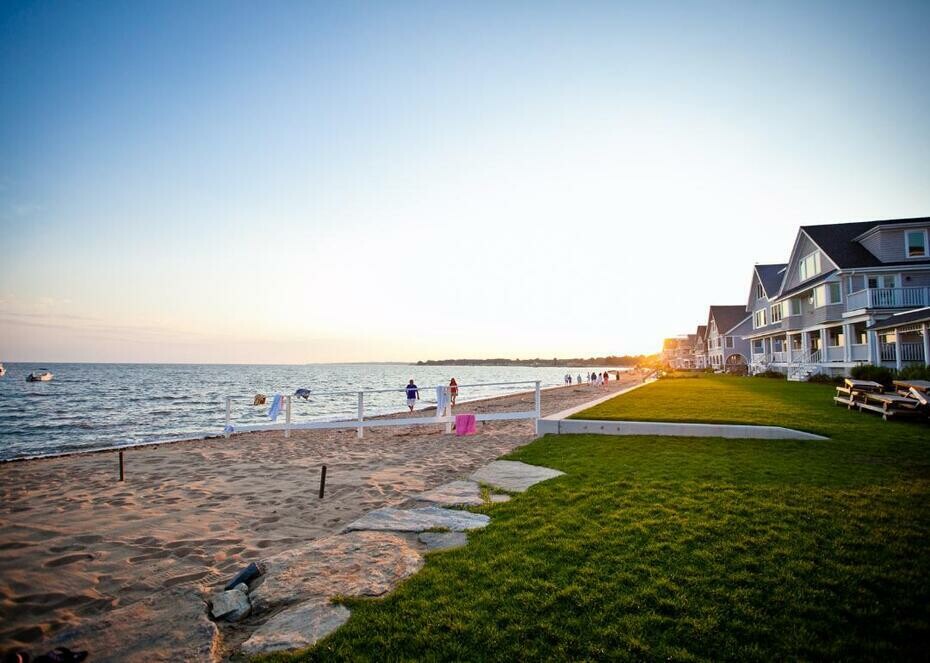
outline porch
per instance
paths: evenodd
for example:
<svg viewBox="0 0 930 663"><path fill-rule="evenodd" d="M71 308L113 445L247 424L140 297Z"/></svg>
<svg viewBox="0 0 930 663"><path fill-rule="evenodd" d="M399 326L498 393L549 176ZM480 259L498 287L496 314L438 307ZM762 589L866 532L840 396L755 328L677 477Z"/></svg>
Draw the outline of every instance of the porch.
<svg viewBox="0 0 930 663"><path fill-rule="evenodd" d="M868 288L851 293L846 296L846 310L851 311L874 308L881 309L916 308L930 305L930 287L920 286L916 287L886 288Z"/></svg>

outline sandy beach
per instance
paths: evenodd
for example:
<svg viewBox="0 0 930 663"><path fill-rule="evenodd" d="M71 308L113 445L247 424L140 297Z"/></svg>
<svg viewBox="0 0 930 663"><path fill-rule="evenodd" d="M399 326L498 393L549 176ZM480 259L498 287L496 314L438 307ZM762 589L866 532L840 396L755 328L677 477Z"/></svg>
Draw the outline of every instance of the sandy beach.
<svg viewBox="0 0 930 663"><path fill-rule="evenodd" d="M255 433L137 448L125 452L126 481L118 482L118 453L104 452L0 464L0 650L20 646L38 652L55 632L140 600L166 587L185 586L206 594L219 588L243 565L335 531L373 508L408 503L410 495L457 478L533 439L532 421L479 423L479 435L462 438L444 434L437 425L369 429L359 441L354 430L296 431L287 440L281 432ZM641 378L631 375L626 381L610 382L607 390L582 384L543 391L542 414L551 414L625 387ZM483 412L532 409L532 392L460 404L455 412ZM323 464L328 468L325 498L318 498L320 471Z"/></svg>

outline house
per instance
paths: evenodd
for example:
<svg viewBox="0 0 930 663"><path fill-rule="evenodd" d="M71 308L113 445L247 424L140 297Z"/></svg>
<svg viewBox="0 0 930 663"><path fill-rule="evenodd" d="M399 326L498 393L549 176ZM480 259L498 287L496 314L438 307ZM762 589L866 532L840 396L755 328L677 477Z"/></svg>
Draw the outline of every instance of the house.
<svg viewBox="0 0 930 663"><path fill-rule="evenodd" d="M662 356L663 364L672 369L680 370L693 368L692 346L694 342L693 335L684 335L665 339L664 338Z"/></svg>
<svg viewBox="0 0 930 663"><path fill-rule="evenodd" d="M704 369L708 367L706 344L707 329L706 325L698 325L694 337L694 341L692 347L692 354L695 369Z"/></svg>
<svg viewBox="0 0 930 663"><path fill-rule="evenodd" d="M709 309L707 323L707 363L708 367L729 372L744 373L749 370L750 342L743 337L751 331L751 318L744 305L712 305Z"/></svg>
<svg viewBox="0 0 930 663"><path fill-rule="evenodd" d="M745 339L751 344L750 361L752 371L775 370L786 373L790 379L805 379L815 373L846 375L854 365L868 363L893 367L927 362L922 340L899 345L894 325L885 328L883 321L900 312L930 306L930 217L807 226L800 227L786 265L758 265L754 269L746 311L751 323ZM913 327L897 326L899 333L915 335Z"/></svg>
<svg viewBox="0 0 930 663"><path fill-rule="evenodd" d="M922 360L925 366L930 366L930 306L899 313L895 313L879 322L870 324L867 330L877 335L883 363L893 361L898 371L906 364L916 363Z"/></svg>

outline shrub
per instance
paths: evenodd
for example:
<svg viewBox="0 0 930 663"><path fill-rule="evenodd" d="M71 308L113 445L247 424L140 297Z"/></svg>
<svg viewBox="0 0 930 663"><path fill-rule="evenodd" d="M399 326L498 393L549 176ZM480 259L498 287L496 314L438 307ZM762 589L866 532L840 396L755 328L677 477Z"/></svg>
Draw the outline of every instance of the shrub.
<svg viewBox="0 0 930 663"><path fill-rule="evenodd" d="M754 373L753 377L769 378L786 379L786 374L781 372L769 369L762 372Z"/></svg>
<svg viewBox="0 0 930 663"><path fill-rule="evenodd" d="M840 385L844 383L844 377L833 376L825 374L814 374L808 378L808 382L823 384Z"/></svg>
<svg viewBox="0 0 930 663"><path fill-rule="evenodd" d="M872 381L880 383L887 388L892 388L894 377L894 373L891 369L880 366L875 366L870 365L860 365L852 368L851 372L851 377L855 379Z"/></svg>
<svg viewBox="0 0 930 663"><path fill-rule="evenodd" d="M930 367L915 365L903 368L897 374L897 379L908 380L930 380Z"/></svg>

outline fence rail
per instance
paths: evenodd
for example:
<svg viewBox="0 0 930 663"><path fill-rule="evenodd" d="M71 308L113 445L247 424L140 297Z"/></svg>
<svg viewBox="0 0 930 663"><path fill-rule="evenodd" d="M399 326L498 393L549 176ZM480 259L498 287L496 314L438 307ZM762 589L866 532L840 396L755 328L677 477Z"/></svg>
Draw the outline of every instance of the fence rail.
<svg viewBox="0 0 930 663"><path fill-rule="evenodd" d="M358 438L363 438L365 428L419 425L445 425L445 433L451 433L455 419L451 409L450 385L418 388L419 392L442 391L444 397L437 399L437 415L430 417L387 418L383 415L379 418L365 419L365 394L386 393L403 393L405 388L378 389L354 391L340 391L312 392L312 396L322 396L357 395L357 418L332 421L317 420L294 422L292 414L292 395L284 396L284 423L271 422L262 424L252 424L232 425L233 401L244 397L227 396L225 400L225 417L224 436L228 438L231 433L270 431L284 431L284 436L289 438L291 430L350 429L356 429ZM533 391L523 393L534 393L534 410L476 414L476 421L504 421L526 419L534 419L534 430L538 431L538 422L541 417L541 381L519 381L513 382L480 383L457 385L458 389L473 387L494 387L524 385L533 385Z"/></svg>

